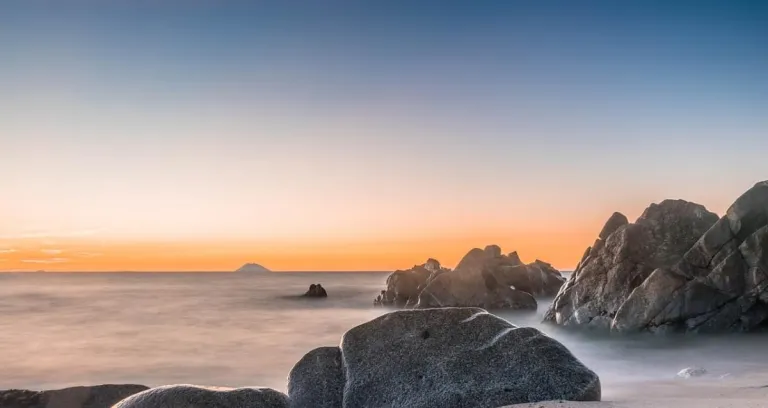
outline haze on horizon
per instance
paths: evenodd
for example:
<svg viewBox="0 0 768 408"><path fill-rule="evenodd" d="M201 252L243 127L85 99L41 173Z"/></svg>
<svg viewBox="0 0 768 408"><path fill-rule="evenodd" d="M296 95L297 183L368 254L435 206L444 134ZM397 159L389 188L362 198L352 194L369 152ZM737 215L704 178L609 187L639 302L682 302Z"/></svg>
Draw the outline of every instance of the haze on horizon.
<svg viewBox="0 0 768 408"><path fill-rule="evenodd" d="M294 7L278 1L104 2L9 0L0 6L0 270L232 270L249 261L277 270L388 270L407 267L431 257L453 266L468 249L494 243L530 262L538 257L566 270L573 267L613 211L621 211L633 221L648 204L672 197L695 201L720 214L743 192L768 174L768 4L761 2L697 2L443 1L336 2Z"/></svg>

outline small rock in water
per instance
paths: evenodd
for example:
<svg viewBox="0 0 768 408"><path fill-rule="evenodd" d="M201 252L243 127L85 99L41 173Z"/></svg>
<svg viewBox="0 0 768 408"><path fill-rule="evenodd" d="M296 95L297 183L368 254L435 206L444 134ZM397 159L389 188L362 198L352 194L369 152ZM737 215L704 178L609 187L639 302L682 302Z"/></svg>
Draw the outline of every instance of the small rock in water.
<svg viewBox="0 0 768 408"><path fill-rule="evenodd" d="M678 372L677 376L683 378L691 378L700 377L707 374L707 370L703 368L699 367L690 367L682 370Z"/></svg>

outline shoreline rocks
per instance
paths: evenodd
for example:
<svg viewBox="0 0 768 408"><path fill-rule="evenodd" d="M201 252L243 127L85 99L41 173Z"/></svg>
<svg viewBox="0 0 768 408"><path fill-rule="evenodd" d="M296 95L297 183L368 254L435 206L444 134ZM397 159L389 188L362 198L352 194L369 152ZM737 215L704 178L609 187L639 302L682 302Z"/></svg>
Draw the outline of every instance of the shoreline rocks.
<svg viewBox="0 0 768 408"><path fill-rule="evenodd" d="M634 224L625 224L614 214L603 229L601 236L588 250L570 280L563 286L543 320L564 326L591 327L622 333L642 331L661 333L677 332L702 333L768 330L768 180L758 183L736 200L723 217L719 218L700 205L679 200L668 200L650 206Z"/></svg>
<svg viewBox="0 0 768 408"><path fill-rule="evenodd" d="M113 408L288 408L288 397L281 392L268 388L237 388L233 389L217 387L206 387L190 385L170 385L153 388L133 395L117 403Z"/></svg>
<svg viewBox="0 0 768 408"><path fill-rule="evenodd" d="M394 306L400 308L473 307L479 307L490 310L504 309L523 310L536 310L537 304L534 296L550 297L555 295L565 282L565 278L548 263L538 260L529 264L523 264L516 251L505 256L498 245L489 245L483 249L475 248L469 251L458 264L455 270L444 268L434 259L405 271L395 271L387 279L387 288L374 301L375 306Z"/></svg>

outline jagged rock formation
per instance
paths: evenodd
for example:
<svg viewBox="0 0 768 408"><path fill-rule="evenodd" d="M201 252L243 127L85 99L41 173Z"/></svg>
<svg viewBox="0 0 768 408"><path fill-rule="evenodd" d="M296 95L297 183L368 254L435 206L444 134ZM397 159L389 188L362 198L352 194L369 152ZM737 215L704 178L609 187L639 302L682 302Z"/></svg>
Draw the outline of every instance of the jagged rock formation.
<svg viewBox="0 0 768 408"><path fill-rule="evenodd" d="M765 328L768 321L768 180L757 184L739 198L720 219L699 205L677 200L668 200L648 208L636 223L617 227L605 240L600 239L588 250L571 279L562 287L544 320L563 325L591 326L607 328L617 332L645 331L658 332L703 332L748 331Z"/></svg>
<svg viewBox="0 0 768 408"><path fill-rule="evenodd" d="M445 308L437 309L399 311L387 314L349 330L343 337L339 348L325 348L313 350L296 365L289 376L289 397L293 408L336 406L346 408L369 407L373 408L492 407L549 400L598 401L601 395L600 381L597 375L578 360L560 343L532 328L518 328L506 321L477 308Z"/></svg>
<svg viewBox="0 0 768 408"><path fill-rule="evenodd" d="M426 263L405 271L396 271L387 278L387 288L373 303L377 305L393 305L399 307L417 307L421 308L444 307L482 307L488 309L520 309L535 310L537 306L534 296L554 296L565 281L561 274L549 264L538 260L528 265L524 265L515 251L507 255L502 254L501 248L495 245L489 245L484 249L474 248L464 256L453 271L440 267L440 263L432 259Z"/></svg>
<svg viewBox="0 0 768 408"><path fill-rule="evenodd" d="M412 268L407 270L399 270L392 273L386 280L387 289L382 291L374 302L377 306L382 305L386 306L390 305L400 307L413 306L417 302L419 294L427 284L427 283L441 274L450 271L446 268L443 268L437 260L430 258L424 264L416 265Z"/></svg>
<svg viewBox="0 0 768 408"><path fill-rule="evenodd" d="M638 287L634 290L619 310L612 324L612 329L621 332L644 330L659 332L675 331L694 332L749 331L766 328L768 321L768 180L757 184L736 200L723 217L696 242L674 266L657 269Z"/></svg>
<svg viewBox="0 0 768 408"><path fill-rule="evenodd" d="M675 264L703 233L716 222L717 216L700 205L682 200L666 200L660 203L649 206L634 224L626 223L626 217L619 213L614 213L606 223L594 245L588 248L568 282L563 286L545 316L545 320L568 326L572 325L605 328L609 327L618 310L633 290L641 284L656 268Z"/></svg>

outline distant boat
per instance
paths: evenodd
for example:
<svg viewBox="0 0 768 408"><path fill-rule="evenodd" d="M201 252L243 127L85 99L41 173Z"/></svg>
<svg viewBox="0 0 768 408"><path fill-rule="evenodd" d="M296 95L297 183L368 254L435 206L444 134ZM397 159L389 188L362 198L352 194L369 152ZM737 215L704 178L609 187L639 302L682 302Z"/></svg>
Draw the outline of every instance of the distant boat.
<svg viewBox="0 0 768 408"><path fill-rule="evenodd" d="M246 263L241 267L234 272L256 273L266 273L271 272L270 270L258 264L254 263Z"/></svg>

